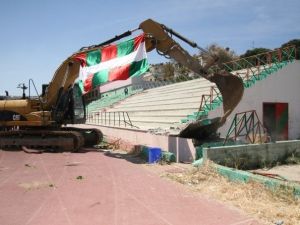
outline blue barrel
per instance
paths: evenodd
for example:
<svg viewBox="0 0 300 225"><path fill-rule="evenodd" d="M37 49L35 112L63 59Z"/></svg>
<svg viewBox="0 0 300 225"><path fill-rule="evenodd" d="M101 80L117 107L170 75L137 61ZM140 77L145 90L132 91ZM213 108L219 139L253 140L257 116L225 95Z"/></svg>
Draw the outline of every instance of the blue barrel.
<svg viewBox="0 0 300 225"><path fill-rule="evenodd" d="M148 150L148 163L154 163L158 162L161 158L162 152L161 148L155 147L149 147Z"/></svg>

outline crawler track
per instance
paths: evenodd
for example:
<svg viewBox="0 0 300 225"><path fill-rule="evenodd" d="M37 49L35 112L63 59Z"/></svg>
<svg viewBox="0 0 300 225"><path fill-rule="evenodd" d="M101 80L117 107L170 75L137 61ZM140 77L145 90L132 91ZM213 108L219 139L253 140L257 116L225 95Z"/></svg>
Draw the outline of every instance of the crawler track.
<svg viewBox="0 0 300 225"><path fill-rule="evenodd" d="M84 146L87 147L91 147L99 143L103 140L103 135L101 131L97 129L91 128L86 128L68 127L63 127L62 130L64 131L68 131L79 132L84 138Z"/></svg>
<svg viewBox="0 0 300 225"><path fill-rule="evenodd" d="M5 149L10 148L22 148L22 147L38 149L48 149L62 151L78 151L84 144L84 139L83 135L79 132L73 131L56 131L34 130L14 130L10 131L0 131L0 147Z"/></svg>

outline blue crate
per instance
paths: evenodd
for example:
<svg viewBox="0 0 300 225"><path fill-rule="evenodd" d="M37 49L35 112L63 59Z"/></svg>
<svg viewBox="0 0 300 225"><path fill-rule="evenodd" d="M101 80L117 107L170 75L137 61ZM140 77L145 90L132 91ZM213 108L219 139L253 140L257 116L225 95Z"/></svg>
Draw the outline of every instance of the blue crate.
<svg viewBox="0 0 300 225"><path fill-rule="evenodd" d="M155 147L149 147L148 150L148 163L154 163L158 162L161 158L162 152L161 148Z"/></svg>

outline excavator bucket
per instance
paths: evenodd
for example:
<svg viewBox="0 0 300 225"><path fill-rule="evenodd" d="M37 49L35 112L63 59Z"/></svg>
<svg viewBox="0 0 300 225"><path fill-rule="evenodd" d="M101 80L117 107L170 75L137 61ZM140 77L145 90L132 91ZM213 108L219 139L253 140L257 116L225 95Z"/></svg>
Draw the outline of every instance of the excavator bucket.
<svg viewBox="0 0 300 225"><path fill-rule="evenodd" d="M191 138L200 140L207 139L215 138L216 133L219 128L225 124L227 118L238 104L243 96L244 89L242 80L238 77L231 74L227 74L215 73L209 79L216 84L221 93L223 100L223 106L224 114L222 117L218 117L211 119L204 119L195 121L188 124L179 134L180 137L187 138Z"/></svg>
<svg viewBox="0 0 300 225"><path fill-rule="evenodd" d="M227 118L234 109L238 104L243 96L244 88L242 80L237 76L233 75L229 73L215 73L210 77L210 81L214 82L220 91L221 94L223 99L223 104L224 116L222 116Z"/></svg>

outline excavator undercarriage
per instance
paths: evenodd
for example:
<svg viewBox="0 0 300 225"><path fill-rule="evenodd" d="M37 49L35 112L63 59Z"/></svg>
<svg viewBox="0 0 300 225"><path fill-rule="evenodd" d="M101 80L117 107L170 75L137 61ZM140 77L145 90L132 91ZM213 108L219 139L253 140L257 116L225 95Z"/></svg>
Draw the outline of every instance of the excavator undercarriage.
<svg viewBox="0 0 300 225"><path fill-rule="evenodd" d="M100 130L96 129L83 129L70 127L66 127L59 130L43 129L32 129L1 131L0 134L0 147L4 149L10 149L23 148L36 149L44 151L68 151L75 152L79 151L83 147L91 147L99 143L103 139L103 135Z"/></svg>

